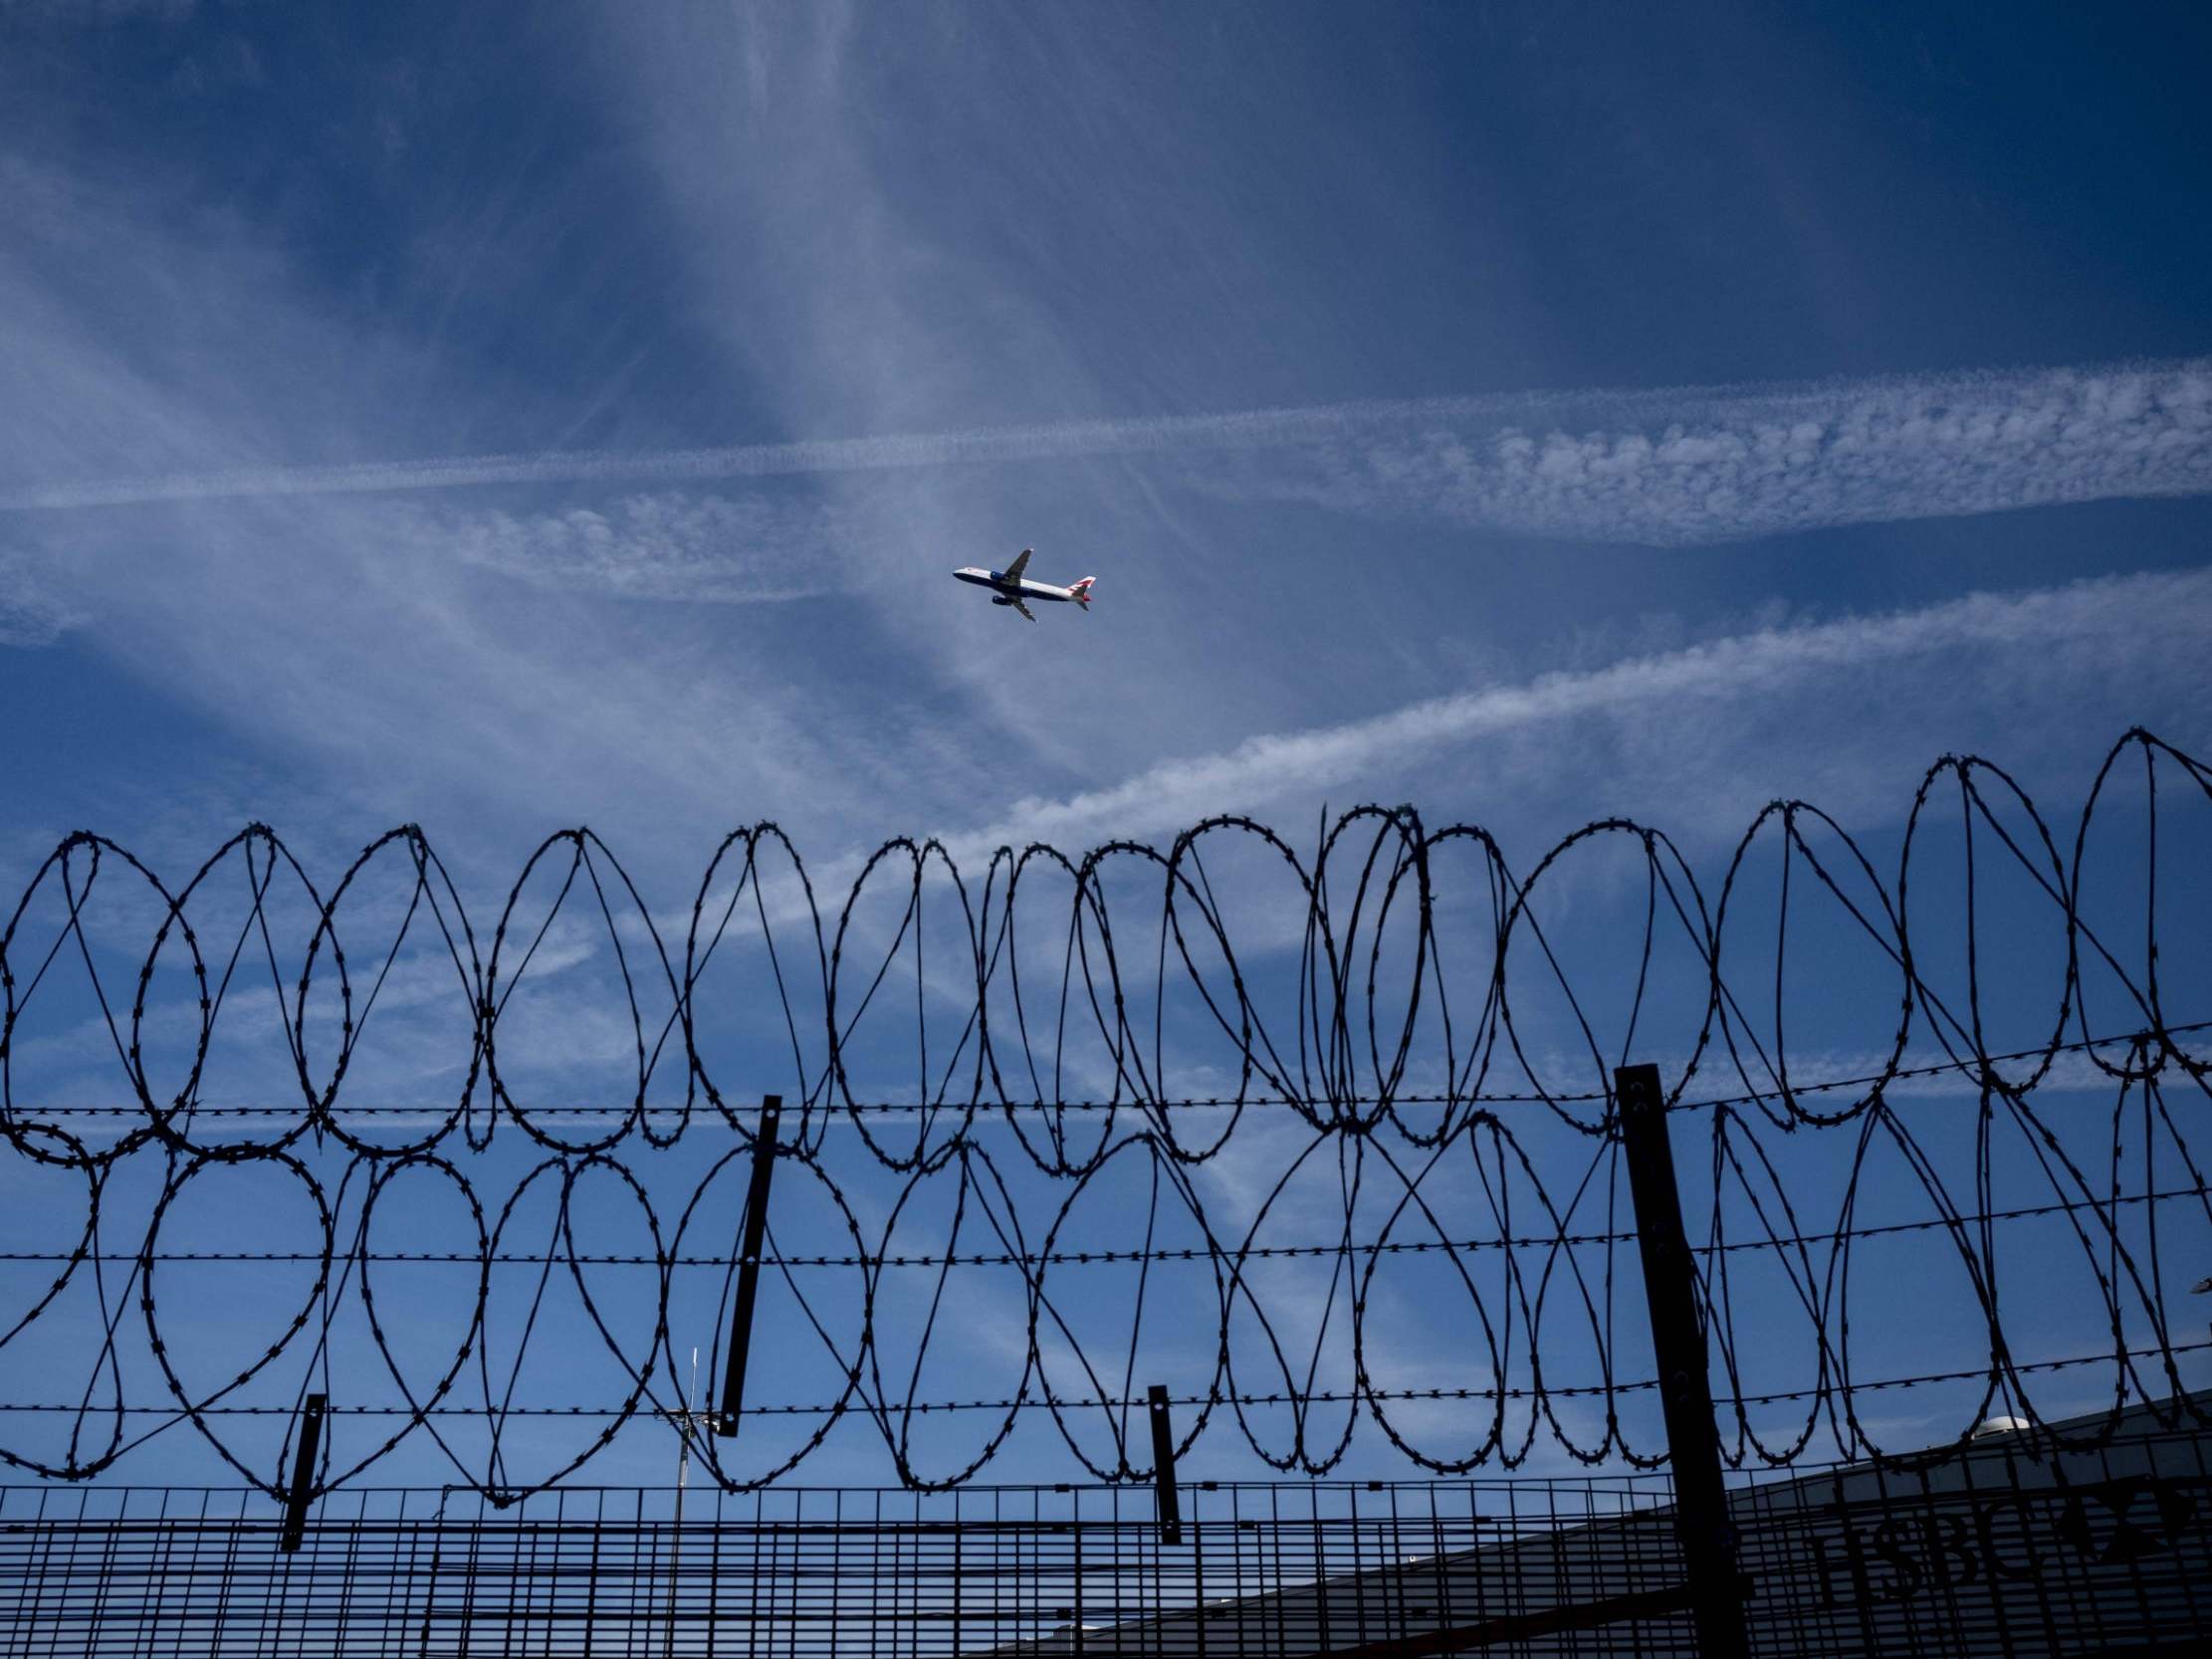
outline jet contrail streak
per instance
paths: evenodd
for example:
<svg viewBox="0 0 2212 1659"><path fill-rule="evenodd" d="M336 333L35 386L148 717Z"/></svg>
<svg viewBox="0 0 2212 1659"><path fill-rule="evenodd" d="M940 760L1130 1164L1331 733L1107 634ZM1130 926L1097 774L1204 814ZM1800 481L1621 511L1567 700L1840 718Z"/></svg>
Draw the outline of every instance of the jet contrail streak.
<svg viewBox="0 0 2212 1659"><path fill-rule="evenodd" d="M1189 448L1266 448L1345 440L1381 426L1503 417L1544 401L1535 396L1355 403L1182 416L1108 419L781 443L651 451L555 451L86 480L0 489L0 511L51 510L169 501L431 490L493 485L630 481L665 482L856 472L1134 454Z"/></svg>
<svg viewBox="0 0 2212 1659"><path fill-rule="evenodd" d="M2147 650L2154 631L2163 650L2184 649L2212 616L2212 569L2092 579L2024 592L1977 592L1924 607L1760 630L1590 670L1553 672L1525 681L1431 699L1348 723L1253 736L1224 752L1163 761L1123 781L1062 798L1021 799L997 824L942 836L964 867L997 849L1042 841L1077 849L1104 838L1171 834L1216 812L1263 810L1268 803L1402 772L1423 753L1585 718L1689 704L1717 697L1769 699L1829 676L1836 684L1908 659L1953 663L1969 652L1996 648L2060 663L2093 651L2097 660L2118 665Z"/></svg>
<svg viewBox="0 0 2212 1659"><path fill-rule="evenodd" d="M1343 403L1192 415L1080 420L935 432L659 451L553 451L0 486L0 511L53 510L194 500L435 490L490 485L680 481L829 474L1142 454L1299 451L1292 466L1233 466L1200 482L1246 498L1301 500L1346 511L1444 518L1542 534L1662 544L1704 542L1850 522L1991 512L2061 502L2212 493L2212 357L2123 364L1772 385L1547 392Z"/></svg>

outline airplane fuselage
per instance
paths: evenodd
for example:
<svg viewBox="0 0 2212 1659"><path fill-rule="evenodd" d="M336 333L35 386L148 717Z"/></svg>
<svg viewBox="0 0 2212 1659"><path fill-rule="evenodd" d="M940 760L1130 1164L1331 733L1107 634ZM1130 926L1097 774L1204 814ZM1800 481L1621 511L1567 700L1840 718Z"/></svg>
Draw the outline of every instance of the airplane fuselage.
<svg viewBox="0 0 2212 1659"><path fill-rule="evenodd" d="M1018 578L1008 579L1002 573L980 567L962 567L953 572L958 579L990 588L998 593L1027 600L1066 602L1075 599L1075 594L1070 588Z"/></svg>
<svg viewBox="0 0 2212 1659"><path fill-rule="evenodd" d="M1025 548L1006 570L997 570L974 566L957 568L954 572L957 579L992 590L994 605L1014 608L1025 618L1035 620L1027 608L1026 601L1073 602L1088 609L1095 578L1087 576L1065 586L1025 580L1024 572L1032 552Z"/></svg>

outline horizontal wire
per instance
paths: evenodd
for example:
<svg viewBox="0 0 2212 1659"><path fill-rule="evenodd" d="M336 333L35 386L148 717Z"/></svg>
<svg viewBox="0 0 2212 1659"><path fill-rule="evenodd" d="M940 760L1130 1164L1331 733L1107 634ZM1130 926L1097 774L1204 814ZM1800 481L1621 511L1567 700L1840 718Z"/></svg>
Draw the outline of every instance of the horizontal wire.
<svg viewBox="0 0 2212 1659"><path fill-rule="evenodd" d="M1588 1384L1499 1389L1465 1388L1319 1390L1301 1393L1169 1395L1171 1406L1235 1407L1287 1404L1530 1399L1563 1396L1596 1396L1658 1388L1658 1378L1644 1378ZM838 1404L742 1405L740 1416L923 1415L981 1411L1142 1409L1150 1405L1150 1395L1139 1397L1052 1397L887 1404L858 1398ZM573 1405L425 1407L332 1404L326 1408L327 1416L475 1418L536 1417L715 1417L726 1413L705 1411L678 1413L636 1406ZM2162 1348L2128 1349L1849 1383L1849 1392L1878 1391L1987 1378L1994 1370L2036 1373L2212 1349L2210 1339ZM90 1417L160 1416L182 1420L192 1413L182 1406L92 1406L64 1403L0 1403L0 1413L67 1413ZM1769 1404L1830 1397L1847 1391L1840 1382L1824 1386L1750 1394L1714 1393L1714 1405ZM196 1408L199 1415L294 1417L294 1406L207 1405Z"/></svg>
<svg viewBox="0 0 2212 1659"><path fill-rule="evenodd" d="M1311 1100L1291 1100L1285 1095L1255 1095L1244 1101L1228 1097L1179 1097L1175 1100L1101 1100L934 1102L815 1102L778 1108L778 1115L941 1117L969 1113L1185 1113L1189 1111L1242 1111L1249 1106L1283 1106L1313 1114L1356 1106L1591 1106L1614 1096L1604 1090L1579 1093L1437 1095L1319 1095ZM1673 1102L1666 1111L1697 1114L1721 1106L1760 1106L1799 1095L1820 1095L1954 1073L1978 1083L1983 1069L2024 1060L2148 1044L2212 1029L2212 1020L2194 1020L2101 1037L2086 1037L1991 1055L1970 1055L1814 1082L1736 1095L1712 1095ZM759 1118L762 1106L690 1102L681 1106L472 1106L463 1114L452 1106L332 1106L327 1117L406 1117L426 1123L496 1112L503 1117L574 1117L602 1122L627 1122L632 1117L698 1117L711 1123L719 1112ZM17 1106L0 1112L0 1127L13 1117L35 1124L50 1117L146 1117L146 1106ZM311 1117L309 1106L202 1106L196 1103L163 1110L163 1117Z"/></svg>
<svg viewBox="0 0 2212 1659"><path fill-rule="evenodd" d="M1030 1254L783 1256L768 1253L757 1259L764 1268L887 1268L1093 1266L1261 1259L1313 1259L1508 1249L1550 1249L1630 1242L1640 1236L1633 1231L1488 1239L1340 1243L1306 1246L1255 1246L1244 1250L1196 1248ZM1972 1226L2191 1198L2212 1200L2212 1183L2194 1186L1934 1217L1847 1229L1689 1245L1692 1254L1710 1256ZM526 1266L738 1267L743 1259L733 1256L656 1257L633 1254L583 1254L424 1252L333 1252L332 1260L381 1264ZM322 1263L322 1253L229 1251L62 1252L0 1251L0 1262L202 1263Z"/></svg>
<svg viewBox="0 0 2212 1659"><path fill-rule="evenodd" d="M1212 1111L1286 1107L1308 1112L1377 1107L1589 1104L1609 1101L1608 1091L1437 1094L1414 1093L1326 1095L1304 1100L1278 1096L1181 1098L1152 1101L981 1101L821 1103L782 1106L779 1114L910 1116ZM1668 1110L1682 1112L1760 1105L1791 1098L1952 1074L1978 1081L1982 1067L2142 1044L2212 1030L2212 1020L2200 1020L1986 1055L1971 1055L1875 1072L1732 1095L1676 1100ZM721 1111L756 1119L764 1109L757 1105L688 1103L678 1106L589 1106L470 1107L464 1115L454 1106L336 1106L327 1112L332 1119L391 1117L440 1122L448 1117L487 1114L533 1119L565 1118L611 1121L698 1117L711 1122ZM193 1105L163 1109L163 1116L253 1119L310 1118L309 1105ZM50 1118L145 1117L146 1107L135 1104L109 1106L17 1106L2 1116L35 1122Z"/></svg>

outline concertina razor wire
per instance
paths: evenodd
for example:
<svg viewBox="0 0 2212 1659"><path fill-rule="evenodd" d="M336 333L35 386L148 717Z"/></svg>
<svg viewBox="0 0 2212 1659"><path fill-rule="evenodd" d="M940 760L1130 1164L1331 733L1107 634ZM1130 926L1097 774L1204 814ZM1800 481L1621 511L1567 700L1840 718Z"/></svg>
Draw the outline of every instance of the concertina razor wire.
<svg viewBox="0 0 2212 1659"><path fill-rule="evenodd" d="M633 1420L665 1419L729 1490L782 1480L850 1413L874 1422L905 1485L936 1490L973 1480L1028 1411L1047 1411L1076 1459L1101 1480L1147 1479L1134 1368L1150 1276L1174 1270L1211 1321L1210 1364L1177 1391L1181 1452L1225 1415L1271 1468L1324 1475L1344 1458L1361 1407L1406 1458L1437 1475L1523 1462L1542 1440L1586 1463L1664 1461L1626 1421L1640 1348L1615 1330L1616 1260L1635 1278L1634 1232L1618 1227L1611 1066L1661 1054L1676 1131L1704 1137L1701 1294L1733 1463L1791 1464L1826 1422L1847 1455L1904 1460L1859 1408L1876 1391L1962 1379L1979 1402L2036 1412L2030 1376L2108 1366L2113 1399L2183 1397L2182 1362L2205 1348L2173 1325L2172 1217L2212 1224L2199 1157L2208 1064L2192 1048L2212 993L2160 951L2161 926L2203 933L2181 871L2203 867L2212 770L2140 729L2106 755L2065 848L2012 777L1984 759L1944 757L1922 777L1889 881L1833 818L1801 801L1759 811L1710 899L1665 834L1620 818L1588 824L1518 877L1485 830L1371 805L1323 822L1313 857L1249 818L1215 817L1156 847L997 849L974 888L940 842L889 841L825 905L790 840L767 822L722 841L685 916L658 919L606 845L584 828L548 837L485 935L418 827L372 841L326 897L272 829L248 826L175 889L112 840L73 833L41 864L0 935L0 1125L18 1174L59 1181L84 1210L72 1244L0 1253L46 1285L0 1309L0 1356L79 1304L96 1352L76 1400L0 1399L0 1421L62 1418L61 1446L0 1445L8 1463L52 1480L91 1480L153 1436L187 1422L252 1485L277 1495L299 1400L320 1390L368 1434L364 1449L323 1448L317 1491L356 1481L414 1435L429 1437L467 1485L504 1504L573 1475ZM713 1309L712 1355L726 1341L742 1194L767 1091L783 1089L762 1265L835 1390L743 1413L807 1424L767 1466L747 1467L705 1433L677 1378L677 1304ZM1848 1301L1854 1248L1901 1233L1927 1237L1965 1277L1988 1362L1874 1377L1855 1359ZM1791 883L1878 966L1883 1042L1831 1077L1790 1065ZM636 1085L590 1107L530 1100L535 1027L517 991L576 958L580 915ZM188 1375L165 1288L188 1262L303 1265L314 1280L278 1333L212 1382ZM2002 1223L2052 1222L2098 1285L2106 1344L2041 1358L2000 1304ZM1015 1381L948 1400L916 1397L954 1273L1007 1274L1025 1348ZM1411 1257L1457 1289L1479 1362L1453 1384L1395 1385L1376 1311L1378 1273ZM1607 943L1621 995L1583 993L1569 905L1546 908L1577 860L1607 846L1640 874L1642 922ZM285 1187L310 1230L285 1249L178 1245L172 1216L201 1186L242 1170ZM356 1101L373 1015L412 1034L426 1004L443 1008L454 1094L433 1108ZM25 1092L44 1004L68 995L125 1087L98 1103ZM530 1342L567 1340L544 1308L564 1282L618 1380L602 1398L515 1397ZM2021 1046L2015 963L1983 959L1995 870L2063 961L2045 1025ZM405 1305L375 1282L403 1263L462 1268L474 1296L448 1356L424 1364ZM1972 1102L1970 1173L1953 1179L1896 1099L1931 1081ZM281 1037L283 1091L247 1101L218 1084L227 1011ZM1737 1286L1750 1262L1804 1330L1810 1365L1792 1387L1759 1388L1752 1373L1774 1310ZM1135 1277L1127 1353L1085 1350L1079 1273L1109 1267ZM535 1415L590 1425L575 1455L518 1472L501 1438ZM1309 1350L1286 1327L1268 1271L1327 1268L1327 1305ZM932 1414L985 1418L981 1448L929 1469L913 1436ZM332 1331L355 1318L390 1373L349 1402ZM426 1189L466 1224L446 1251L391 1242ZM1807 1137L1834 1150L1830 1191L1793 1193L1776 1148ZM1116 1180L1150 1192L1096 1247L1077 1207ZM1281 1238L1300 1172L1339 1193L1342 1214ZM495 1272L524 1267L512 1350L491 1361ZM2046 1102L2108 1094L2096 1161ZM737 1002L711 975L741 958L753 966L752 1031L715 1029ZM1233 1160L1255 1198L1230 1226L1199 1177ZM1255 909L1219 876L1233 849L1265 864L1275 897ZM1470 1449L1429 1444L1422 1410L1442 1401L1479 1430ZM930 1195L952 1218L935 1244L905 1245L898 1228ZM1900 1217L1864 1178L1877 1155L1921 1207ZM1928 846L1955 825L1964 881L1945 887ZM655 1288L611 1306L606 1267L645 1272ZM882 1010L912 980L914 1030L887 1038ZM918 1333L884 1336L892 1303L927 1308ZM2111 852L2095 835L2101 806L2130 834ZM116 932L125 914L152 922L141 953ZM1349 1372L1322 1375L1332 1317ZM551 1211L538 1247L521 1238L524 1212ZM954 947L924 956L925 910ZM453 1438L456 1419L485 1430L481 1456ZM145 1189L117 1221L124 1169ZM98 964L136 959L121 992ZM283 1439L241 1447L256 1418ZM591 1246L625 1227L644 1247Z"/></svg>

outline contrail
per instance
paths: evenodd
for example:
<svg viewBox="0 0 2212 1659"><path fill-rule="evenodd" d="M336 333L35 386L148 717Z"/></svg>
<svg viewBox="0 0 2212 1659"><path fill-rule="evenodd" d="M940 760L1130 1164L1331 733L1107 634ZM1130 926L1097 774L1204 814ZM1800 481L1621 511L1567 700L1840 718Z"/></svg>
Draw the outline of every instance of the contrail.
<svg viewBox="0 0 2212 1659"><path fill-rule="evenodd" d="M595 482L678 482L924 468L1150 453L1191 448L1271 448L1340 441L1393 425L1502 417L1543 400L1515 396L1352 403L1180 416L1104 419L781 443L649 451L553 451L83 480L0 489L0 511L51 510L188 500L436 490L478 486Z"/></svg>
<svg viewBox="0 0 2212 1659"><path fill-rule="evenodd" d="M1709 543L1847 524L1968 515L2121 498L2194 496L2212 492L2212 358L2168 362L1856 382L1780 390L1745 388L1643 395L1598 409L1587 427L1520 425L1478 434L1437 428L1346 446L1302 473L1232 462L1217 469L1216 488L1384 517L1427 516L1539 535L1661 546Z"/></svg>
<svg viewBox="0 0 2212 1659"><path fill-rule="evenodd" d="M2021 592L1977 592L1923 607L1753 631L1587 671L1554 671L1526 681L1429 699L1347 723L1252 736L1226 751L1163 761L1119 782L1057 799L1023 798L998 823L943 836L964 867L996 849L1044 841L1075 848L1104 837L1170 834L1222 810L1255 810L1270 802L1347 785L1359 779L1401 774L1424 753L1572 721L1722 696L1768 699L1826 676L1858 676L1910 659L1955 661L1969 651L1999 647L2057 662L2094 647L2102 662L2121 663L2146 651L2153 634L2166 647L2196 638L2212 615L2212 568L2100 578Z"/></svg>
<svg viewBox="0 0 2212 1659"><path fill-rule="evenodd" d="M0 511L55 510L192 500L437 490L489 485L690 481L986 465L1122 455L1217 456L1192 484L1245 498L1307 501L1337 510L1400 517L1429 516L1537 534L1665 545L1718 541L1844 523L1992 512L2064 502L2212 493L2212 357L2163 361L1792 384L1548 392L1346 403L660 451L554 451L56 482L0 488Z"/></svg>

